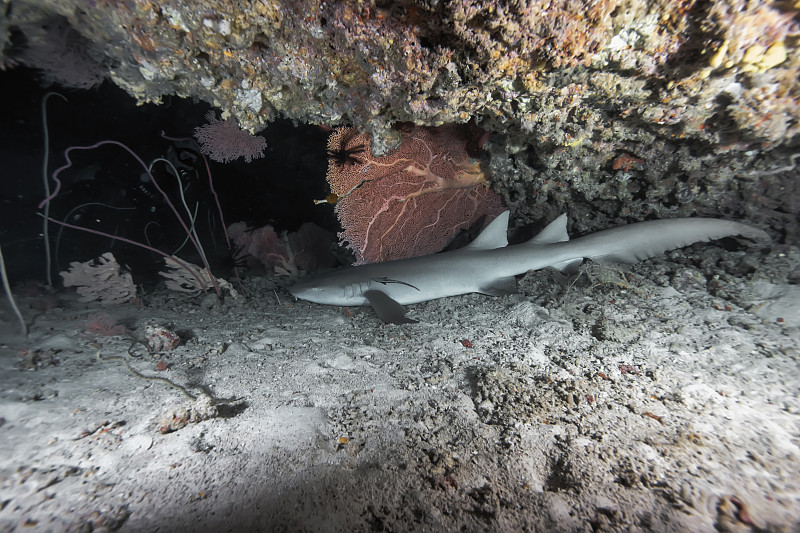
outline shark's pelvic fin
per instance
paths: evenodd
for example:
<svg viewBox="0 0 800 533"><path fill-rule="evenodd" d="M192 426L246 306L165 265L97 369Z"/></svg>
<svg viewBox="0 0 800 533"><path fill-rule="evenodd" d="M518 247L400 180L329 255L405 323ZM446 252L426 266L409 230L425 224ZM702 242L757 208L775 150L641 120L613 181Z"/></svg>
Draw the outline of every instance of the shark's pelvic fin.
<svg viewBox="0 0 800 533"><path fill-rule="evenodd" d="M574 273L583 262L582 258L578 259L570 260L552 264L550 267L566 273Z"/></svg>
<svg viewBox="0 0 800 533"><path fill-rule="evenodd" d="M516 278L512 276L508 277L505 277L494 280L488 285L482 287L478 290L482 294L493 296L501 296L517 293L517 285Z"/></svg>
<svg viewBox="0 0 800 533"><path fill-rule="evenodd" d="M405 307L400 304L383 292L376 290L370 290L363 293L363 295L369 302L375 311L377 315L383 322L396 324L413 323L418 322L405 316L406 311Z"/></svg>

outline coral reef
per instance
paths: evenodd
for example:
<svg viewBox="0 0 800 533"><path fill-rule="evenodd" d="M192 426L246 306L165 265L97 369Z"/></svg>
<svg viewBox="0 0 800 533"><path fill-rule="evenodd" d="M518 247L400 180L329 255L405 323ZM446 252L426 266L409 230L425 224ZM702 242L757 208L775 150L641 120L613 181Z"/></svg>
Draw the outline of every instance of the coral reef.
<svg viewBox="0 0 800 533"><path fill-rule="evenodd" d="M175 432L185 427L191 423L198 423L202 421L212 419L219 416L218 409L214 404L212 398L206 394L202 394L190 403L178 404L171 406L161 413L156 423L156 427L158 432L163 434Z"/></svg>
<svg viewBox="0 0 800 533"><path fill-rule="evenodd" d="M384 261L426 255L441 251L459 230L465 230L478 222L487 223L503 210L501 198L486 186L488 182L479 162L472 160L467 153L468 138L463 127L444 126L437 128L411 128L403 134L403 140L398 149L383 157L377 157L372 154L368 136L350 128L340 128L331 135L328 146L329 162L327 178L336 201L336 212L345 230L338 235L356 255L356 264Z"/></svg>
<svg viewBox="0 0 800 533"><path fill-rule="evenodd" d="M349 125L370 134L373 153L381 156L399 145L400 133L392 126L405 121L427 126L473 121L496 134L492 140L494 186L529 222L569 207L580 212L580 231L652 215L723 214L771 225L786 239L798 240L797 207L784 199L795 175L765 175L794 153L800 131L798 25L795 2L663 0L531 0L516 2L401 0L349 0L337 2L306 0L117 2L100 0L89 10L79 0L10 0L7 19L0 22L0 66L20 62L40 68L51 78L69 81L70 76L56 71L44 50L64 51L42 37L49 26L69 37L67 50L144 103L170 95L201 99L223 110L222 119L234 119L245 129L258 130L278 116L310 124ZM644 162L628 165L616 163L623 153ZM93 84L77 75L75 85Z"/></svg>
<svg viewBox="0 0 800 533"><path fill-rule="evenodd" d="M146 324L143 329L143 337L149 352L155 352L170 351L180 345L181 341L180 336L169 328L162 326L151 324Z"/></svg>

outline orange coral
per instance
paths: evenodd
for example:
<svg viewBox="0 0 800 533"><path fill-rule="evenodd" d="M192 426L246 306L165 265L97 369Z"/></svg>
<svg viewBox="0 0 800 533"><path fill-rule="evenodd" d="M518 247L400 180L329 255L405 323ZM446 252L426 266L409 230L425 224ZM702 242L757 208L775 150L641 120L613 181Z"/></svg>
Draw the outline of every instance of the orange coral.
<svg viewBox="0 0 800 533"><path fill-rule="evenodd" d="M614 159L612 166L613 170L618 170L622 169L626 172L629 172L632 166L638 166L645 161L635 157L627 153L623 153Z"/></svg>

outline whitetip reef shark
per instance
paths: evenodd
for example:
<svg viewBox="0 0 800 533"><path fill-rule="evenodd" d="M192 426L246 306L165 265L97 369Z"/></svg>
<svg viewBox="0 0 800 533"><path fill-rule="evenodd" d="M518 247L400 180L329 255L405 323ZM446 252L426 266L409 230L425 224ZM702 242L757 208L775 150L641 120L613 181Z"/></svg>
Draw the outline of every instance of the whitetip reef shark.
<svg viewBox="0 0 800 533"><path fill-rule="evenodd" d="M587 258L600 263L634 263L690 244L733 236L741 236L756 241L770 242L770 237L763 230L738 222L708 218L684 218L648 221L616 227L569 240L566 228L567 218L564 213L526 243L508 246L507 237L509 210L496 217L468 246L455 250L426 256L348 267L300 281L290 288L290 292L297 298L320 304L347 306L372 305L380 319L387 323L402 324L416 321L406 317L404 305L469 293L479 293L496 296L516 292L516 276L530 271L551 267L561 270L572 268Z"/></svg>

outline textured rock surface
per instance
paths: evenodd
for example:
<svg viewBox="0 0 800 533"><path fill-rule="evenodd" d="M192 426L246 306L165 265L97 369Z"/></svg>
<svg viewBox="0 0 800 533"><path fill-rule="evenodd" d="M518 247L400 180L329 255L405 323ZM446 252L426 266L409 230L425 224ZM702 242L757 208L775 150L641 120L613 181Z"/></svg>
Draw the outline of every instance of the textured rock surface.
<svg viewBox="0 0 800 533"><path fill-rule="evenodd" d="M790 2L772 4L739 0L690 1L550 1L486 2L477 0L357 1L333 2L286 0L190 2L29 0L8 2L0 33L4 41L0 64L24 63L42 68L48 78L85 88L105 76L141 101L157 101L170 94L201 99L216 106L247 128L258 129L280 115L301 122L330 125L347 124L371 133L376 154L396 145L400 137L391 127L400 120L428 126L472 120L495 134L489 143L493 184L522 220L537 220L569 207L578 232L650 216L715 215L742 218L773 228L779 237L798 240L796 170L789 162L798 132L798 23Z"/></svg>

